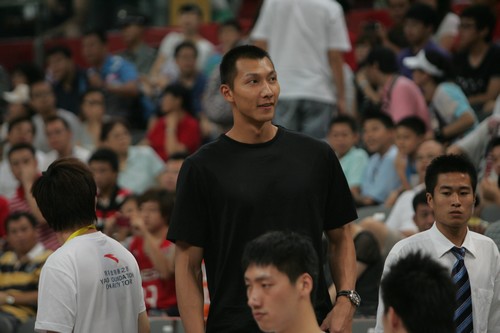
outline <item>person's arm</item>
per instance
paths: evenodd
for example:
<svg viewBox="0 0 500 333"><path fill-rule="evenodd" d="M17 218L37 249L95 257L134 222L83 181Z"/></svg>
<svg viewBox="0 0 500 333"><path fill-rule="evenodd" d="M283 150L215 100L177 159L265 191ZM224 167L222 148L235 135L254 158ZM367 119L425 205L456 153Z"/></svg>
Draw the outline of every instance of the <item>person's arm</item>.
<svg viewBox="0 0 500 333"><path fill-rule="evenodd" d="M199 247L193 246L181 241L177 241L175 255L175 269L176 291L179 310L184 327L186 333L205 333L204 312L204 303L202 281L202 274L201 265L203 257L203 249Z"/></svg>
<svg viewBox="0 0 500 333"><path fill-rule="evenodd" d="M126 97L137 97L139 93L138 84L139 83L135 80L133 81L125 82L125 83L118 85L112 85L106 84L104 85L104 89L110 93L121 96Z"/></svg>
<svg viewBox="0 0 500 333"><path fill-rule="evenodd" d="M169 156L175 153L182 152L187 152L187 147L183 143L179 141L177 132L179 125L181 115L171 112L166 115L166 125L165 132L166 130L165 141L165 150L167 155Z"/></svg>
<svg viewBox="0 0 500 333"><path fill-rule="evenodd" d="M150 325L146 310L144 311L140 313L138 317L138 333L149 333L150 331Z"/></svg>
<svg viewBox="0 0 500 333"><path fill-rule="evenodd" d="M30 207L30 212L32 213L39 223L47 223L41 212L37 204L35 199L32 194L31 191L32 186L39 174L39 170L38 169L37 164L29 164L31 165L26 165L22 167L21 176L21 183L23 187L25 195L25 199Z"/></svg>
<svg viewBox="0 0 500 333"><path fill-rule="evenodd" d="M18 292L12 293L4 292L0 292L0 305L2 305L6 304L6 300L7 296L13 296L15 299L15 305L36 305L37 303L38 295L38 291L29 291L27 292Z"/></svg>
<svg viewBox="0 0 500 333"><path fill-rule="evenodd" d="M353 290L355 287L357 272L355 249L349 224L347 224L339 228L330 230L326 232L329 242L329 255L330 267L333 280L336 287L337 291L346 290ZM355 310L355 307L347 297L338 297L333 309L328 315L321 325L321 329L329 329L330 333L348 332L352 332L352 321Z"/></svg>
<svg viewBox="0 0 500 333"><path fill-rule="evenodd" d="M491 100L495 100L500 93L500 77L495 77L490 79L486 92L479 94L473 95L468 98L470 104L480 104L485 103Z"/></svg>
<svg viewBox="0 0 500 333"><path fill-rule="evenodd" d="M461 115L458 119L451 123L445 126L441 129L441 133L445 139L452 138L459 135L463 133L473 126L475 119L471 113L468 112Z"/></svg>
<svg viewBox="0 0 500 333"><path fill-rule="evenodd" d="M343 54L340 50L330 49L328 52L328 58L333 80L336 88L337 94L337 107L340 114L345 114L346 112L345 84L344 79L343 66L344 62L343 58Z"/></svg>

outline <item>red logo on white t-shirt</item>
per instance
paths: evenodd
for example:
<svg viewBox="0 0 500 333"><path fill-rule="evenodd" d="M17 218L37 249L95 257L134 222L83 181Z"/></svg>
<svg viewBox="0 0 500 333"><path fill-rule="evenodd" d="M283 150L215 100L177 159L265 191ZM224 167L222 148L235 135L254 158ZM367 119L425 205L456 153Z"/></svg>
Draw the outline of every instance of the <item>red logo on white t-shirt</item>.
<svg viewBox="0 0 500 333"><path fill-rule="evenodd" d="M112 254L105 254L104 257L108 258L115 261L117 263L119 263L119 259L117 258Z"/></svg>

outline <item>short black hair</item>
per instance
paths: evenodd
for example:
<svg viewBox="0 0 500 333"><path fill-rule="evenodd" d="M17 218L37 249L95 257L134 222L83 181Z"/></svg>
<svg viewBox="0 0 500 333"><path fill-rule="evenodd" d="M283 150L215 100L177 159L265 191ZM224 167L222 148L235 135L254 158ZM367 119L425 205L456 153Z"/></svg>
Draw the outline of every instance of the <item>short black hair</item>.
<svg viewBox="0 0 500 333"><path fill-rule="evenodd" d="M285 274L293 284L302 274L307 273L312 277L314 287L319 277L319 261L318 256L309 238L304 235L289 231L271 231L260 236L249 242L245 247L242 258L242 267L244 272L250 265L265 266L274 266L279 271Z"/></svg>
<svg viewBox="0 0 500 333"><path fill-rule="evenodd" d="M174 208L175 202L175 194L165 189L157 188L153 188L146 190L143 194L139 196L138 201L139 206L147 202L157 202L160 209L160 213L162 217L165 221L167 225L169 224L172 212Z"/></svg>
<svg viewBox="0 0 500 333"><path fill-rule="evenodd" d="M93 152L88 161L89 166L92 162L96 161L108 163L111 167L114 172L118 173L119 171L119 161L118 156L113 150L106 148L100 148Z"/></svg>
<svg viewBox="0 0 500 333"><path fill-rule="evenodd" d="M55 231L66 231L85 226L95 222L97 220L95 208L95 200L97 192L97 188L92 174L87 165L75 158L61 158L52 163L48 168L35 182L32 187L32 193L41 212L50 227Z"/></svg>
<svg viewBox="0 0 500 333"><path fill-rule="evenodd" d="M256 46L252 45L242 45L234 48L227 52L223 57L222 61L220 65L220 70L221 84L225 84L232 88L233 86L234 80L237 74L236 64L239 59L252 59L259 60L264 58L268 58L272 62L272 61L268 53L264 50Z"/></svg>
<svg viewBox="0 0 500 333"><path fill-rule="evenodd" d="M51 56L56 54L60 54L64 56L65 58L70 59L72 58L72 53L70 49L66 46L62 45L55 45L57 46L50 47L46 52L46 56L47 58Z"/></svg>
<svg viewBox="0 0 500 333"><path fill-rule="evenodd" d="M80 99L80 104L82 104L86 96L87 96L93 93L98 93L102 95L105 101L105 95L106 97L104 90L103 90L100 88L90 87L87 89L81 94Z"/></svg>
<svg viewBox="0 0 500 333"><path fill-rule="evenodd" d="M242 32L242 28L241 25L237 19L231 18L229 19L227 19L220 23L219 28L219 30L224 27L232 27L239 32Z"/></svg>
<svg viewBox="0 0 500 333"><path fill-rule="evenodd" d="M366 112L363 118L362 122L363 126L368 120L377 120L383 124L387 129L393 129L395 126L391 116L381 111L377 111L373 110L372 111Z"/></svg>
<svg viewBox="0 0 500 333"><path fill-rule="evenodd" d="M160 100L166 95L170 94L177 98L181 98L181 105L184 110L193 115L192 91L183 85L179 83L174 83L167 86L162 93Z"/></svg>
<svg viewBox="0 0 500 333"><path fill-rule="evenodd" d="M178 14L180 15L188 13L194 13L201 17L203 16L203 12L201 8L195 3L188 3L181 5L178 10Z"/></svg>
<svg viewBox="0 0 500 333"><path fill-rule="evenodd" d="M32 144L28 143L19 143L14 145L9 149L8 154L8 159L10 160L11 155L15 152L21 150L26 150L30 151L34 158L35 157L36 159L36 153L35 149Z"/></svg>
<svg viewBox="0 0 500 333"><path fill-rule="evenodd" d="M25 76L27 80L27 83L30 87L33 82L36 82L44 79L45 73L44 75L44 70L34 63L29 62L27 63L21 63L15 66L12 71L12 74L17 73L19 73Z"/></svg>
<svg viewBox="0 0 500 333"><path fill-rule="evenodd" d="M352 132L357 133L358 129L358 126L356 120L352 117L348 115L339 115L331 120L329 125L329 129L331 129L334 125L339 124L345 124L349 126L352 131Z"/></svg>
<svg viewBox="0 0 500 333"><path fill-rule="evenodd" d="M448 269L437 262L428 255L424 255L419 252L407 254L391 266L387 274L383 277L380 285L385 314L391 306L401 319L409 333L455 333L454 313L456 306L456 288L451 279Z"/></svg>
<svg viewBox="0 0 500 333"><path fill-rule="evenodd" d="M434 159L427 168L425 178L426 192L433 196L439 174L458 172L468 174L470 178L473 193L475 194L477 183L477 173L476 169L469 159L463 155L448 154L439 156Z"/></svg>
<svg viewBox="0 0 500 333"><path fill-rule="evenodd" d="M408 10L405 15L405 19L412 19L421 22L426 26L436 27L437 19L437 15L436 11L430 6L426 4L420 3L414 3Z"/></svg>
<svg viewBox="0 0 500 333"><path fill-rule="evenodd" d="M500 137L493 137L488 144L487 151L489 154L495 147L500 146Z"/></svg>
<svg viewBox="0 0 500 333"><path fill-rule="evenodd" d="M428 205L427 199L426 192L425 190L422 190L415 195L412 201L412 205L414 210L415 213L416 211L418 206L421 205Z"/></svg>
<svg viewBox="0 0 500 333"><path fill-rule="evenodd" d="M181 50L185 48L189 48L192 49L195 55L195 57L198 57L198 50L196 46L193 42L189 41L183 41L176 46L174 52L174 58L178 58L177 57Z"/></svg>
<svg viewBox="0 0 500 333"><path fill-rule="evenodd" d="M105 31L101 29L97 29L93 28L95 29L90 29L85 31L84 33L84 37L95 36L100 40L102 44L106 44L108 39L107 40L107 35Z"/></svg>
<svg viewBox="0 0 500 333"><path fill-rule="evenodd" d="M47 125L47 124L60 121L63 125L65 129L71 132L72 132L72 129L69 123L66 119L62 117L57 115L52 115L54 116L49 116L48 118L44 120L45 124L46 127Z"/></svg>
<svg viewBox="0 0 500 333"><path fill-rule="evenodd" d="M4 223L4 226L6 234L10 233L9 232L9 226L13 221L17 221L22 218L24 217L25 218L29 221L33 228L35 228L36 227L38 223L34 215L26 211L14 211L7 216Z"/></svg>
<svg viewBox="0 0 500 333"><path fill-rule="evenodd" d="M102 124L100 136L100 141L102 142L108 139L108 136L115 126L120 125L124 126L130 133L131 128L127 120L123 118L119 117L115 117L110 119L109 119Z"/></svg>
<svg viewBox="0 0 500 333"><path fill-rule="evenodd" d="M400 120L395 126L396 128L400 127L404 127L411 130L419 136L425 135L426 131L427 133L427 128L425 123L420 117L416 116L409 116Z"/></svg>
<svg viewBox="0 0 500 333"><path fill-rule="evenodd" d="M37 133L36 132L36 128L30 116L18 116L20 117L16 117L9 122L8 125L8 133L9 133L18 125L25 122L30 124L32 128L33 134Z"/></svg>
<svg viewBox="0 0 500 333"><path fill-rule="evenodd" d="M441 83L445 81L452 81L456 79L456 74L450 58L446 56L440 52L436 50L425 50L425 56L429 62L435 66L444 73L440 76L432 75L431 76L436 83Z"/></svg>
<svg viewBox="0 0 500 333"><path fill-rule="evenodd" d="M488 33L485 39L486 42L490 42L492 41L496 24L496 19L495 15L488 6L482 5L473 5L468 7L463 10L460 16L462 18L466 18L474 20L476 29L480 31L484 29L488 29Z"/></svg>
<svg viewBox="0 0 500 333"><path fill-rule="evenodd" d="M399 71L396 54L390 49L386 47L380 46L376 46L371 49L363 63L365 65L372 65L377 64L380 71L385 74L391 74L398 73Z"/></svg>

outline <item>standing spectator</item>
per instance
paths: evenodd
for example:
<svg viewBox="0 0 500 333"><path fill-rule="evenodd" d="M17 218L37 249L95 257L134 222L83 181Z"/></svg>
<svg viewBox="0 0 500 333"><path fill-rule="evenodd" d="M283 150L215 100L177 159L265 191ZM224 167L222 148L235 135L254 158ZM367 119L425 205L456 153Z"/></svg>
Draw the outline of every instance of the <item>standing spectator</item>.
<svg viewBox="0 0 500 333"><path fill-rule="evenodd" d="M495 100L500 93L500 54L500 47L492 42L493 34L496 20L493 12L487 6L475 5L467 8L461 13L460 20L460 29L459 48L460 52L455 55L454 60L454 66L457 71L457 83L462 89L481 120L492 113Z"/></svg>
<svg viewBox="0 0 500 333"><path fill-rule="evenodd" d="M36 308L38 293L38 282L41 269L43 265L52 251L46 250L42 244L38 242L36 227L37 222L34 216L26 212L15 212L6 217L5 226L7 240L10 250L3 253L0 257L0 329L1 333L15 333L19 327L29 319L33 318L36 314Z"/></svg>
<svg viewBox="0 0 500 333"><path fill-rule="evenodd" d="M73 134L68 123L64 118L57 116L46 118L45 123L45 131L49 145L53 149L46 154L46 163L49 164L57 159L65 157L74 157L86 163L90 155L90 151L84 148L79 146L74 143Z"/></svg>
<svg viewBox="0 0 500 333"><path fill-rule="evenodd" d="M75 114L78 114L79 108L79 101L84 92L89 88L89 84L86 73L83 69L78 68L73 61L71 50L65 46L56 46L51 48L47 52L47 75L53 86L53 89L56 100L56 107L67 110Z"/></svg>
<svg viewBox="0 0 500 333"><path fill-rule="evenodd" d="M291 130L297 130L317 138L323 138L327 135L329 121L336 114L347 113L343 63L343 53L351 49L342 8L336 1L322 0L307 1L303 0L265 0L258 19L251 36L256 46L268 50L276 65L276 69L280 76L282 95L276 110L275 122Z"/></svg>
<svg viewBox="0 0 500 333"><path fill-rule="evenodd" d="M107 37L103 31L91 30L85 34L82 40L82 49L83 57L90 67L87 72L90 87L94 88L98 88L106 92L107 101L106 105L106 109L109 114L115 116L120 116L129 119L136 116L134 113L140 112L137 108L137 99L139 95L138 82L138 74L134 65L120 56L114 56L108 53L107 46Z"/></svg>
<svg viewBox="0 0 500 333"><path fill-rule="evenodd" d="M41 211L52 228L60 234L65 243L60 249L51 255L42 269L39 286L38 311L35 326L36 331L75 332L116 332L123 331L144 333L149 332L149 323L145 309L140 274L137 263L132 254L116 241L95 230L95 201L97 189L91 173L85 164L72 157L55 161L33 186L32 192Z"/></svg>

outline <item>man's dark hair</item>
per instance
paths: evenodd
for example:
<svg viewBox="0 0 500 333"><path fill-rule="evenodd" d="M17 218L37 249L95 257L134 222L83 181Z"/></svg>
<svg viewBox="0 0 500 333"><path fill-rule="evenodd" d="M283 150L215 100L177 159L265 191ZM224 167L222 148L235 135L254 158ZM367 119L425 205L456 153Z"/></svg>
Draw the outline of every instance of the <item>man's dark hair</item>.
<svg viewBox="0 0 500 333"><path fill-rule="evenodd" d="M422 190L415 195L412 201L412 205L414 210L415 213L416 211L418 206L421 205L428 205L426 194L426 190Z"/></svg>
<svg viewBox="0 0 500 333"><path fill-rule="evenodd" d="M104 162L109 164L114 172L118 173L119 171L119 161L118 156L113 150L106 148L99 148L91 155L88 161L89 166L92 162L96 161L99 162Z"/></svg>
<svg viewBox="0 0 500 333"><path fill-rule="evenodd" d="M33 122L31 117L27 116L21 116L13 119L8 123L8 133L9 133L17 126L22 123L29 123L31 126L33 134L37 133L36 132L36 128Z"/></svg>
<svg viewBox="0 0 500 333"><path fill-rule="evenodd" d="M33 97L33 87L38 84L47 84L47 86L49 86L52 93L53 93L53 87L49 81L48 81L44 78L38 78L29 83L29 91L30 97Z"/></svg>
<svg viewBox="0 0 500 333"><path fill-rule="evenodd" d="M11 156L14 152L16 152L22 150L26 150L30 151L34 158L36 156L36 152L35 149L32 144L28 143L19 143L14 145L9 149L7 157L8 156L9 161Z"/></svg>
<svg viewBox="0 0 500 333"><path fill-rule="evenodd" d="M262 235L249 242L245 247L242 258L242 267L244 272L250 265L263 266L274 266L279 271L287 275L291 283L295 283L302 274L307 273L313 278L313 288L316 284L319 276L319 260L316 252L311 242L307 236L289 231L272 231Z"/></svg>
<svg viewBox="0 0 500 333"><path fill-rule="evenodd" d="M425 50L425 56L429 62L435 66L443 72L441 76L431 75L434 81L438 84L447 81L454 81L456 77L456 74L449 57L446 56L439 52L435 50Z"/></svg>
<svg viewBox="0 0 500 333"><path fill-rule="evenodd" d="M164 189L153 188L148 190L147 190L138 198L138 202L139 206L147 202L157 202L160 209L160 213L162 217L165 221L168 226L175 203L175 194Z"/></svg>
<svg viewBox="0 0 500 333"><path fill-rule="evenodd" d="M24 217L25 218L29 221L34 229L37 225L37 221L36 219L31 213L23 211L15 211L11 213L6 217L4 224L6 234L9 234L9 226L12 222L17 221Z"/></svg>
<svg viewBox="0 0 500 333"><path fill-rule="evenodd" d="M408 10L405 15L405 19L412 19L421 22L426 26L431 26L435 28L437 20L437 14L435 10L430 6L426 4L420 3L414 3Z"/></svg>
<svg viewBox="0 0 500 333"><path fill-rule="evenodd" d="M66 58L69 59L73 58L72 57L72 53L70 49L66 46L62 45L57 45L50 48L46 51L46 57L48 58L53 55L60 54Z"/></svg>
<svg viewBox="0 0 500 333"><path fill-rule="evenodd" d="M425 135L426 131L427 133L427 128L425 123L420 117L414 116L408 116L399 121L395 126L396 128L399 127L404 127L411 130L419 136Z"/></svg>
<svg viewBox="0 0 500 333"><path fill-rule="evenodd" d="M383 112L374 110L372 111L366 112L364 116L363 117L362 124L364 125L366 121L371 120L377 120L383 124L387 129L393 129L395 126L391 116Z"/></svg>
<svg viewBox="0 0 500 333"><path fill-rule="evenodd" d="M193 114L192 96L192 92L180 83L174 83L167 86L162 93L160 100L165 96L169 94L177 98L181 98L181 107L186 111L191 114Z"/></svg>
<svg viewBox="0 0 500 333"><path fill-rule="evenodd" d="M473 5L464 9L461 14L461 18L466 18L474 20L476 29L480 31L484 29L488 29L488 33L485 38L485 42L490 42L492 41L496 24L496 19L495 15L488 6L482 5Z"/></svg>
<svg viewBox="0 0 500 333"><path fill-rule="evenodd" d="M177 45L174 51L174 57L177 58L180 51L184 49L184 48L188 48L192 49L194 53L196 58L198 57L198 50L196 46L193 42L189 41L183 41Z"/></svg>
<svg viewBox="0 0 500 333"><path fill-rule="evenodd" d="M87 165L75 158L63 158L55 161L48 168L34 183L32 189L32 193L41 212L50 227L55 231L66 231L85 226L94 223L97 219L95 209L95 201L97 192L97 188L92 174Z"/></svg>
<svg viewBox="0 0 500 333"><path fill-rule="evenodd" d="M178 10L178 14L180 15L188 13L194 13L196 14L201 18L203 15L202 9L195 3L187 3L185 4L180 6Z"/></svg>
<svg viewBox="0 0 500 333"><path fill-rule="evenodd" d="M251 45L242 45L234 48L225 54L220 65L220 70L221 84L227 84L230 88L234 88L233 87L234 80L237 74L236 64L239 59L250 59L259 60L264 58L268 58L272 63L272 61L268 53L264 50L258 47Z"/></svg>
<svg viewBox="0 0 500 333"><path fill-rule="evenodd" d="M242 28L241 25L237 19L232 18L230 19L225 20L219 24L219 30L224 27L232 27L239 32L242 32Z"/></svg>
<svg viewBox="0 0 500 333"><path fill-rule="evenodd" d="M66 130L72 132L72 130L67 120L62 117L57 115L52 115L54 116L50 116L44 121L46 127L49 123L56 122L61 122Z"/></svg>
<svg viewBox="0 0 500 333"><path fill-rule="evenodd" d="M377 64L380 71L385 74L391 74L398 73L399 69L396 55L391 49L381 46L377 46L372 48L368 55L363 63L365 65L372 65Z"/></svg>
<svg viewBox="0 0 500 333"><path fill-rule="evenodd" d="M113 128L119 124L123 126L130 132L130 126L128 122L123 118L118 117L114 117L114 118L108 120L103 123L102 126L100 136L100 141L102 142L108 139L108 137Z"/></svg>
<svg viewBox="0 0 500 333"><path fill-rule="evenodd" d="M28 62L26 63L22 63L15 66L12 71L12 74L19 73L24 76L26 77L28 86L29 85L30 87L32 83L38 81L43 80L45 76L44 70L39 66L36 64L32 62Z"/></svg>
<svg viewBox="0 0 500 333"><path fill-rule="evenodd" d="M84 37L95 36L100 40L102 44L106 44L108 39L105 31L101 29L90 29L86 31L85 30Z"/></svg>
<svg viewBox="0 0 500 333"><path fill-rule="evenodd" d="M329 129L331 129L334 125L339 124L345 124L349 126L353 133L357 133L358 129L358 126L356 120L352 117L348 115L339 115L331 120L329 125Z"/></svg>
<svg viewBox="0 0 500 333"><path fill-rule="evenodd" d="M102 89L98 88L90 87L87 89L81 94L80 99L80 104L82 104L86 96L87 96L93 93L98 93L102 95L105 102L105 93Z"/></svg>
<svg viewBox="0 0 500 333"><path fill-rule="evenodd" d="M385 314L391 306L403 323L409 333L455 333L454 313L456 306L456 288L447 269L429 256L417 252L410 253L392 265L388 273L381 279L381 293Z"/></svg>
<svg viewBox="0 0 500 333"><path fill-rule="evenodd" d="M488 144L487 152L490 153L492 149L498 146L500 146L500 137L494 137L493 140L492 138Z"/></svg>
<svg viewBox="0 0 500 333"><path fill-rule="evenodd" d="M475 194L477 183L477 172L473 164L463 155L448 154L439 156L434 159L427 168L425 178L426 192L433 196L439 174L458 172L468 174L470 178L473 193Z"/></svg>

